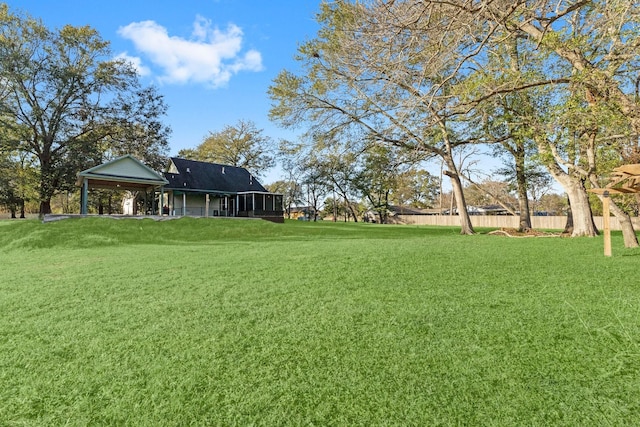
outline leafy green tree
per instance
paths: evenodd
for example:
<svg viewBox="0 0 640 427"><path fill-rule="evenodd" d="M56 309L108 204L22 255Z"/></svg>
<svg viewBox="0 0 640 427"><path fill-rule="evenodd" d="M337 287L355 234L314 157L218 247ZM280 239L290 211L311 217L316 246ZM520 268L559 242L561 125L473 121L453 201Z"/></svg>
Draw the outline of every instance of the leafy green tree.
<svg viewBox="0 0 640 427"><path fill-rule="evenodd" d="M568 207L568 202L566 196L554 193L549 193L541 196L539 200L536 202L534 204L535 211L548 213L550 215L563 215L567 213Z"/></svg>
<svg viewBox="0 0 640 427"><path fill-rule="evenodd" d="M313 221L317 221L318 215L322 207L324 198L329 191L329 185L327 181L326 176L321 159L314 152L310 152L302 160L303 175L301 177L301 191L313 216Z"/></svg>
<svg viewBox="0 0 640 427"><path fill-rule="evenodd" d="M262 129L258 129L252 121L239 120L237 124L228 126L218 132L210 132L201 144L194 149L187 149L179 151L179 156L195 160L225 164L238 167L243 167L256 176L264 176L265 172L275 165L274 146L272 139L264 135Z"/></svg>
<svg viewBox="0 0 640 427"><path fill-rule="evenodd" d="M288 218L291 218L291 206L301 204L304 198L303 198L301 186L297 182L290 180L280 180L265 186L270 192L282 194L283 198L285 212Z"/></svg>
<svg viewBox="0 0 640 427"><path fill-rule="evenodd" d="M354 184L357 177L357 167L359 160L357 155L351 151L340 152L334 149L331 150L325 150L322 154L319 165L327 183L328 189L332 194L332 208L331 212L333 215L333 208L345 209L354 222L357 222L359 213L357 208L356 197L358 191ZM342 203L338 203L336 195L342 199Z"/></svg>
<svg viewBox="0 0 640 427"><path fill-rule="evenodd" d="M293 205L298 205L303 202L304 198L302 191L301 181L305 166L303 162L306 155L308 155L303 144L297 143L283 139L279 143L276 156L285 175L282 185L285 193L285 209L289 218L291 214L291 209Z"/></svg>
<svg viewBox="0 0 640 427"><path fill-rule="evenodd" d="M117 99L113 103L113 107L117 110L130 111L128 115L107 117L102 125L103 141L102 147L103 157L102 161L107 161L128 154L132 155L154 170L159 171L166 166L169 147L168 141L172 130L162 122L161 118L167 115L168 106L155 86L135 88L127 92L119 93Z"/></svg>
<svg viewBox="0 0 640 427"><path fill-rule="evenodd" d="M113 59L107 42L93 29L87 26L77 27L67 25L58 30L50 30L38 19L10 12L7 4L0 4L0 79L3 83L3 94L0 98L0 125L14 130L15 138L11 141L12 149L33 155L37 162L39 178L38 191L41 215L51 212L51 198L56 192L73 189L77 172L99 163L108 149L118 150L109 143L118 135L130 134L131 129L139 129L151 136L159 123L151 111L144 106L148 94L155 92L141 89L136 73L129 62ZM146 141L154 151L163 152L168 144L162 132L155 132L161 138Z"/></svg>
<svg viewBox="0 0 640 427"><path fill-rule="evenodd" d="M483 206L497 204L501 206L508 211L512 216L516 214L514 207L516 204L516 200L511 193L509 184L505 182L486 179L480 182L470 182L465 189L465 193L469 203L478 206Z"/></svg>
<svg viewBox="0 0 640 427"><path fill-rule="evenodd" d="M469 108L461 108L451 89L466 77L457 71L475 55L476 47L467 45L465 49L459 49L460 44L474 36L467 31L468 25L452 26L450 16L444 11L432 14L429 19L422 19L418 6L412 2L391 2L377 1L352 3L345 0L322 4L318 19L322 27L317 37L300 46L297 57L303 70L299 75L285 70L277 76L269 90L274 103L269 117L286 127L294 127L302 124L309 125L309 135L329 135L329 140L339 140L361 132L368 136L362 141L369 145L383 143L409 152L440 156L447 165L446 175L450 178L460 213L461 233L473 234L473 227L467 214L461 180L453 156L456 146L471 142L461 135L468 134L464 120Z"/></svg>
<svg viewBox="0 0 640 427"><path fill-rule="evenodd" d="M519 208L527 207L528 210L531 204L531 211L535 213L536 207L536 203L542 196L550 191L553 183L553 179L546 169L539 164L530 162L526 162L522 165L512 163L504 162L503 166L494 171L504 177L510 191L516 190L518 194ZM524 187L526 191L526 197L531 199L532 203L528 201L525 205L519 201L523 194L521 191ZM520 231L525 230L521 215L520 226ZM527 216L530 221L530 214Z"/></svg>
<svg viewBox="0 0 640 427"><path fill-rule="evenodd" d="M13 177L15 176L16 170L15 164L7 157L2 157L0 160L0 205L3 205L11 214L11 218L16 218L16 213L21 200L17 193L17 191Z"/></svg>
<svg viewBox="0 0 640 427"><path fill-rule="evenodd" d="M378 216L380 223L386 223L388 216L392 191L397 187L397 182L400 171L401 163L390 148L383 145L371 146L364 155L362 167L354 180L354 184L356 187L367 200L372 208Z"/></svg>
<svg viewBox="0 0 640 427"><path fill-rule="evenodd" d="M33 157L27 153L20 152L14 148L15 134L16 127L10 128L4 127L0 127L0 204L4 205L11 213L11 217L16 219L16 214L19 209L21 218L25 218L25 204L31 200L37 199L37 193L35 190L37 186L38 174L37 168L34 166Z"/></svg>
<svg viewBox="0 0 640 427"><path fill-rule="evenodd" d="M536 92L532 89L508 92L498 96L491 97L485 101L475 110L480 123L479 134L487 136L487 140L497 142L492 146L494 155L504 158L505 165L499 173L506 175L513 189L518 193L519 231L525 231L531 228L529 201L528 169L535 154L535 145L525 121L519 118L524 114L532 115L536 109L541 110L542 104L532 95ZM486 93L486 89L523 73L535 74L542 67L543 61L542 55L536 56L526 51L529 46L518 37L506 35L503 42L493 47L481 72L474 73L470 79L475 88L466 88L466 96L482 98ZM537 101L539 105L533 105Z"/></svg>
<svg viewBox="0 0 640 427"><path fill-rule="evenodd" d="M439 195L440 179L432 175L427 171L422 169L410 168L409 170L400 173L396 180L396 186L391 195L393 203L400 205L406 205L417 208L429 208L435 206L435 202Z"/></svg>
<svg viewBox="0 0 640 427"><path fill-rule="evenodd" d="M586 187L595 186L614 164L606 160L611 153L620 153L619 142L640 131L640 111L636 87L640 40L640 5L625 0L562 2L538 0L507 5L501 2L480 2L481 7L466 7L465 3L448 3L456 12L451 15L458 25L465 23L485 42L484 55L473 68L473 73L481 75L475 88L475 100L469 103L469 108L484 110L487 102L517 93L525 94L519 108L512 108L513 122L535 142L539 157L552 175L565 189L571 204L573 236L594 236L596 232ZM535 67L497 67L505 61L495 59L494 52L499 52L505 41L518 48L517 58L521 64L529 64ZM629 219L612 204L612 210L621 221L626 244L638 245ZM438 2L424 2L422 12L437 6Z"/></svg>
<svg viewBox="0 0 640 427"><path fill-rule="evenodd" d="M323 211L325 216L329 216L333 218L335 222L342 220L342 221L347 222L350 220L357 222L359 216L360 218L365 211L362 204L356 201L346 200L333 194L331 196L326 198L324 202L324 207Z"/></svg>

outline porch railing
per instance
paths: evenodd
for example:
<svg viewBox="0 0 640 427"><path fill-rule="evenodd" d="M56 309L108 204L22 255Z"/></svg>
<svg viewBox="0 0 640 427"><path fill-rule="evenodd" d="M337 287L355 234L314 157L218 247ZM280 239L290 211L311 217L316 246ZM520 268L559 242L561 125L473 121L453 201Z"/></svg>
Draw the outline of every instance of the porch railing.
<svg viewBox="0 0 640 427"><path fill-rule="evenodd" d="M236 215L243 217L284 217L284 211L272 210L251 210L249 211L239 211Z"/></svg>
<svg viewBox="0 0 640 427"><path fill-rule="evenodd" d="M207 216L205 207L198 207L200 206L192 207L188 207L187 205L186 209L182 207L176 207L173 209L171 214L174 216L198 216L202 217L206 216L215 217L222 217L233 216L231 212L227 210L209 209Z"/></svg>

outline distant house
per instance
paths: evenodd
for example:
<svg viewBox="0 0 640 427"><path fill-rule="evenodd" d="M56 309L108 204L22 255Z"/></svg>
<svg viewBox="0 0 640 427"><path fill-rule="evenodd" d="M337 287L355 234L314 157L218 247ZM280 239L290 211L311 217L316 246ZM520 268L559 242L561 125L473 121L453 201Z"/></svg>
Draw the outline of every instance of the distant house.
<svg viewBox="0 0 640 427"><path fill-rule="evenodd" d="M491 205L477 206L467 205L467 212L471 215L512 215L510 211L502 206L498 205ZM442 215L449 215L449 210L444 210ZM459 214L457 208L454 208L453 213L455 215Z"/></svg>
<svg viewBox="0 0 640 427"><path fill-rule="evenodd" d="M164 188L165 193L163 199L163 213L174 216L233 217L250 217L266 219L276 222L284 222L283 201L283 196L266 190L254 176L243 168L226 165L190 160L174 157L170 162L164 177L168 183Z"/></svg>
<svg viewBox="0 0 640 427"><path fill-rule="evenodd" d="M303 220L305 221L314 220L314 217L319 220L319 212L316 212L313 207L305 206L298 206L294 207L291 207L289 211L289 217L292 219Z"/></svg>

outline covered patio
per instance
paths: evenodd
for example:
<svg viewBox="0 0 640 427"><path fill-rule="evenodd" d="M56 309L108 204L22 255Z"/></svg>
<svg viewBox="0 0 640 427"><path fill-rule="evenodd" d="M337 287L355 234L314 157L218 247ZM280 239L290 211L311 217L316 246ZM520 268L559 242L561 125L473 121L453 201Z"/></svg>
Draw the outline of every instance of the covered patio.
<svg viewBox="0 0 640 427"><path fill-rule="evenodd" d="M151 214L155 214L162 215L161 206L155 206L155 194L159 192L162 201L164 192L164 187L169 182L159 174L129 154L108 162L83 171L78 174L77 184L81 189L81 204L80 215L88 215L88 195L90 189L110 189L136 191L142 191L153 194L152 201Z"/></svg>

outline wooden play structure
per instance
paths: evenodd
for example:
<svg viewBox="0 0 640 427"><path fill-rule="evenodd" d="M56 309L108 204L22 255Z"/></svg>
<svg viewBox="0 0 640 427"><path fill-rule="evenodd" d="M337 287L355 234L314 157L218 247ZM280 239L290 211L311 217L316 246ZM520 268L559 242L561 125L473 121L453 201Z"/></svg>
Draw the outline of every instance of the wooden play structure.
<svg viewBox="0 0 640 427"><path fill-rule="evenodd" d="M640 164L628 164L616 168L611 172L610 181L604 188L595 188L588 191L602 196L603 210L604 246L604 256L611 256L610 217L610 194L635 194L640 193Z"/></svg>

